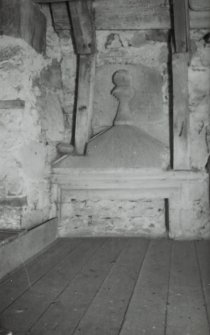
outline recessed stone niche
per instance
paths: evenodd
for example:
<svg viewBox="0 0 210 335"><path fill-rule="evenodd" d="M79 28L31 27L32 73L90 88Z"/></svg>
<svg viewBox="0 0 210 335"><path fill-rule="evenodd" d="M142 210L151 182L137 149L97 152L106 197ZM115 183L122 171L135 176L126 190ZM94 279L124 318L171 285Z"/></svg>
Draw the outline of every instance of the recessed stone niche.
<svg viewBox="0 0 210 335"><path fill-rule="evenodd" d="M95 119L101 126L101 132L88 144L86 154L92 160L95 167L120 168L167 168L169 164L169 156L167 148L168 135L166 125L169 125L168 116L164 117L163 111L162 94L161 90L162 84L162 79L160 73L154 69L140 65L126 65L117 70L118 66L108 65L103 67L98 76L99 81L96 85L97 94L96 95L96 105L98 113L95 113ZM159 132L156 128L159 122ZM164 138L164 142L158 138ZM104 81L100 80L104 77ZM165 131L165 139L163 134Z"/></svg>
<svg viewBox="0 0 210 335"><path fill-rule="evenodd" d="M167 67L168 52L167 47L167 32L162 32L161 39L157 32L152 33L144 31L138 32L128 32L116 31L108 34L104 32L97 33L97 39L99 51L97 58L94 95L92 125L92 138L87 147L87 159L92 157L96 165L111 167L109 161L113 162L112 167L146 167L167 169L170 161L169 138L168 74ZM99 135L114 125L120 102L113 93L116 89L116 84L113 79L118 71L127 71L130 77L131 85L133 92L128 102L129 117L132 128L125 127L121 132L115 127L106 134ZM159 152L161 157L161 163L157 163L157 152ZM137 156L142 157L143 164L139 161L135 161ZM145 158L145 154L153 157L153 161ZM125 157L128 152L130 153L127 158ZM120 98L123 99L123 93Z"/></svg>

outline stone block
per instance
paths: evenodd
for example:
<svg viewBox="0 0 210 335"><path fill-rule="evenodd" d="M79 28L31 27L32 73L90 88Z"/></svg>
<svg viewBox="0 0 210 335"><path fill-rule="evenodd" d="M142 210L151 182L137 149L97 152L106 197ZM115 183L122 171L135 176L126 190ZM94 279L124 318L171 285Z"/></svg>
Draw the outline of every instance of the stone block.
<svg viewBox="0 0 210 335"><path fill-rule="evenodd" d="M46 21L45 17L41 12L37 6L30 0L1 0L0 3L1 7L0 14L0 31L1 35L6 35L24 39L27 43L33 47L37 52L41 53L45 51L46 43Z"/></svg>

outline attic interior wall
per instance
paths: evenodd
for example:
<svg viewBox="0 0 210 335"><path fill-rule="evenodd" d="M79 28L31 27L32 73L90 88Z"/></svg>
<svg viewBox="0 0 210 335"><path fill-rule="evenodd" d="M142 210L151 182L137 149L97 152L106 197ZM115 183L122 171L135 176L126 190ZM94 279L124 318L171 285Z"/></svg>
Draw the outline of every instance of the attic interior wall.
<svg viewBox="0 0 210 335"><path fill-rule="evenodd" d="M36 53L30 46L20 39L4 36L0 36L0 83L1 89L0 100L11 100L20 99L24 101L25 106L21 108L0 109L1 164L0 169L0 229L23 229L46 221L56 216L56 209L54 193L51 187L50 180L51 163L57 156L56 145L60 142L65 141L69 143L71 136L72 108L73 110L76 64L76 59L68 32L58 35L54 32L48 7L43 5L42 9L47 18L47 48L45 57Z"/></svg>
<svg viewBox="0 0 210 335"><path fill-rule="evenodd" d="M1 139L1 157L0 179L1 183L0 192L0 228L13 229L19 229L46 221L56 215L56 190L52 189L49 179L51 163L57 156L56 145L60 142L70 143L71 138L72 122L75 94L76 59L73 48L70 32L65 30L55 34L52 24L48 5L42 5L41 8L48 20L47 31L47 49L45 57L39 55L24 42L17 39L4 36L0 37L0 84L3 89L0 93L0 99L15 99L19 98L25 100L25 107L21 109L15 108L0 111ZM193 170L204 170L209 152L208 142L209 136L210 56L210 45L206 43L203 38L209 31L203 30L192 30L191 34L193 53L189 70L190 141L191 165ZM126 54L127 62L132 61L139 52L144 55L149 43L155 52L159 52L163 37L156 31L149 41L143 38L143 33L132 32L125 32L97 31L98 65L113 63L116 57L118 62L122 62ZM198 198L194 218L201 222L200 226L208 233L208 224L209 216L207 192L208 183L204 183ZM116 207L116 203L106 204L97 202L97 206L92 204L94 212L99 213L101 207L107 212ZM157 67L167 62L168 53L166 45L162 45L162 51L159 55ZM167 79L163 88L164 112L168 113ZM72 207L67 209L68 214L75 219L76 210L84 205L75 203L76 209ZM82 212L81 224L88 221L88 211ZM94 223L98 219L101 225L105 224L104 216L94 218ZM162 73L167 77L166 68L164 64ZM135 203L137 209L142 208L142 204ZM154 209L158 209L159 204L153 203ZM116 214L116 220L120 220L121 216Z"/></svg>

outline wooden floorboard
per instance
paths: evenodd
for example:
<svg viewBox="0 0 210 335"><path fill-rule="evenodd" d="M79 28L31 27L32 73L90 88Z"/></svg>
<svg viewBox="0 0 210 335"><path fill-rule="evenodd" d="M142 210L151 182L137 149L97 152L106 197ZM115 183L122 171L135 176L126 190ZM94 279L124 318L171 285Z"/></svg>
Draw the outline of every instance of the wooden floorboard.
<svg viewBox="0 0 210 335"><path fill-rule="evenodd" d="M112 270L99 291L83 319L81 321L74 333L74 335L82 334L83 335L115 335L119 333L130 298L132 295L148 245L148 241L144 240L135 239L129 241L128 246L124 249L117 262L113 267Z"/></svg>
<svg viewBox="0 0 210 335"><path fill-rule="evenodd" d="M209 322L210 316L210 241L188 242L181 242L166 240L148 240L137 238L85 238L83 239L61 239L51 247L5 278L0 284L0 325L13 331L13 335L110 335L204 335L210 334Z"/></svg>
<svg viewBox="0 0 210 335"><path fill-rule="evenodd" d="M28 289L38 280L43 276L61 261L62 261L64 257L74 250L79 244L81 240L65 239L60 239L45 251L34 259L22 265L15 271L11 274L2 279L0 283L0 313L20 296Z"/></svg>
<svg viewBox="0 0 210 335"><path fill-rule="evenodd" d="M113 239L111 240L107 240L106 244L102 247L93 255L92 259L83 269L67 288L54 303L50 306L48 310L39 321L31 330L30 334L39 335L43 332L43 334L48 335L58 334L59 333L63 335L71 335L77 327L80 321L106 278L117 260L121 251L127 243L127 239Z"/></svg>
<svg viewBox="0 0 210 335"><path fill-rule="evenodd" d="M192 335L209 335L209 329L205 307L205 303L203 299L200 277L197 261L196 260L195 247L193 242L177 242L173 244L172 257L172 263L169 287L169 298L167 316L166 334L169 335L187 334Z"/></svg>
<svg viewBox="0 0 210 335"><path fill-rule="evenodd" d="M198 241L196 244L196 249L198 261L198 264L200 272L202 288L204 297L205 305L208 317L209 329L210 327L210 241Z"/></svg>
<svg viewBox="0 0 210 335"><path fill-rule="evenodd" d="M1 314L1 318L2 322L5 327L15 331L27 331L40 317L48 307L64 289L82 268L96 248L100 246L103 242L99 239L95 240L87 239L80 245L67 257L57 265L43 277L32 286L18 299Z"/></svg>
<svg viewBox="0 0 210 335"><path fill-rule="evenodd" d="M151 241L145 260L140 273L134 293L127 312L125 320L120 335L128 335L147 334L164 335L166 312L166 308L168 292L168 288L170 267L171 249L172 242L165 240L159 240L157 241Z"/></svg>

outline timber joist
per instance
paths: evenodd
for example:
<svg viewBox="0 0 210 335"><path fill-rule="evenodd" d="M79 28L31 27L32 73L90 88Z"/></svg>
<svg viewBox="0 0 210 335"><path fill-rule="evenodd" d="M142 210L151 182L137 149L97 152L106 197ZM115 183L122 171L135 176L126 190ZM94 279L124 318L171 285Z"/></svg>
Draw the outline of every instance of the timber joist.
<svg viewBox="0 0 210 335"><path fill-rule="evenodd" d="M188 0L173 0L173 47L174 51L172 54L172 60L171 60L173 76L172 75L173 87L173 165L174 170L186 170L190 169L189 140L189 103L188 80L188 68L191 49L190 40L190 29L189 6Z"/></svg>
<svg viewBox="0 0 210 335"><path fill-rule="evenodd" d="M71 8L71 3L82 3L85 7L88 3L93 2L94 13L95 13L94 23L96 30L116 30L121 29L125 30L152 29L171 29L171 23L169 1L161 0L101 0L72 0L68 1L60 0L34 0L34 2L41 4L47 3L52 6L55 26L56 30L70 30L70 24L68 12L68 4ZM186 2L189 9L189 24L191 29L210 29L210 4L209 0L190 0ZM179 5L179 0L175 0L174 5L177 1ZM185 4L185 0L181 1Z"/></svg>

